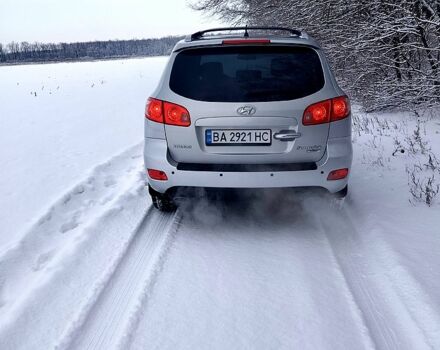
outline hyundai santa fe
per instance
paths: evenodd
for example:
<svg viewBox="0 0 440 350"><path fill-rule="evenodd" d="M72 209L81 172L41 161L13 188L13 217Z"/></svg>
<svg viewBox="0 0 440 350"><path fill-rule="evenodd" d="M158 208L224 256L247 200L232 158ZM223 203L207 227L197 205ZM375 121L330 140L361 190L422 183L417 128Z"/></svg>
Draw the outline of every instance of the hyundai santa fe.
<svg viewBox="0 0 440 350"><path fill-rule="evenodd" d="M351 116L349 99L338 85L322 50L316 41L303 32L294 29L274 27L234 27L204 30L188 36L174 47L157 88L147 102L145 112L145 130L144 161L149 190L154 206L160 210L167 211L175 207L174 195L179 188L246 188L321 187L341 198L347 194L348 177L352 161Z"/></svg>

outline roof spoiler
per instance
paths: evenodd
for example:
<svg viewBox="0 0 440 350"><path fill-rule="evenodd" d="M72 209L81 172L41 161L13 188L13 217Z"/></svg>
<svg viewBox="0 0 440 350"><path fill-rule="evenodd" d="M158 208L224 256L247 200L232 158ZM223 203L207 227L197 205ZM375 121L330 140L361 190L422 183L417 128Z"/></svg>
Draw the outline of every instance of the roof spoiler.
<svg viewBox="0 0 440 350"><path fill-rule="evenodd" d="M237 27L226 27L210 29L205 30L194 33L187 37L185 41L194 41L203 39L204 35L208 33L227 31L237 31L244 30L243 37L245 38L249 37L248 30L269 31L283 31L289 33L289 37L301 37L302 33L300 30L283 27L269 26L268 27L262 26L241 26Z"/></svg>

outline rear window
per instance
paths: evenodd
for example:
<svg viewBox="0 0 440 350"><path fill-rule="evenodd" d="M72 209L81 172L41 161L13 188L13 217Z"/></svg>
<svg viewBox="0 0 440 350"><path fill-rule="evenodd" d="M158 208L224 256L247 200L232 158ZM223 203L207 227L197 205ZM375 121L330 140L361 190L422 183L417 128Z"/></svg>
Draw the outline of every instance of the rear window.
<svg viewBox="0 0 440 350"><path fill-rule="evenodd" d="M180 95L191 99L212 102L256 102L290 100L301 98L319 91L324 85L324 79L321 63L318 55L313 49L305 47L281 46L238 46L234 47L219 47L188 49L178 53L175 59L170 78L170 89Z"/></svg>

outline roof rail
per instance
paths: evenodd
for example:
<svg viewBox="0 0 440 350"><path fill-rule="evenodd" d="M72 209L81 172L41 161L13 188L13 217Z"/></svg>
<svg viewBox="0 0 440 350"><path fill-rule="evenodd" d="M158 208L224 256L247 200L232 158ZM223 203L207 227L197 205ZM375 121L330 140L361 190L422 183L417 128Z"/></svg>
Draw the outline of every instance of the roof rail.
<svg viewBox="0 0 440 350"><path fill-rule="evenodd" d="M226 31L239 30L244 30L243 37L249 37L248 30L256 30L265 31L263 30L272 31L282 31L289 32L290 36L301 37L301 32L300 30L283 27L269 26L270 27L260 26L240 26L238 27L226 27L210 29L199 31L190 35L189 41L193 41L203 39L204 34L214 32Z"/></svg>

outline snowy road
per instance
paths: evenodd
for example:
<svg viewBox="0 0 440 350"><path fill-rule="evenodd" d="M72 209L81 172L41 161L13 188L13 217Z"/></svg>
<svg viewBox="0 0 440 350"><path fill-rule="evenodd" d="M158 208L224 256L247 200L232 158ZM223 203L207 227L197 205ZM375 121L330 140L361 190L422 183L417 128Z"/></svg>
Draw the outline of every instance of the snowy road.
<svg viewBox="0 0 440 350"><path fill-rule="evenodd" d="M420 297L414 310L399 293L402 286L395 286L386 279L380 266L368 256L359 234L344 211L328 208L328 204L316 198L267 204L257 209L243 201L218 211L218 205L208 208L209 215L201 222L194 216L184 217L166 266L154 293L144 308L144 313L130 343L134 349L153 348L164 349L233 349L256 348L301 349L434 349L440 346L438 335L440 322L437 315L430 320L425 313L427 306ZM411 277L402 272L399 277L403 282ZM166 334L178 335L169 338Z"/></svg>
<svg viewBox="0 0 440 350"><path fill-rule="evenodd" d="M101 294L90 310L84 322L75 332L75 337L71 337L73 345L68 348L83 349L109 349L126 337L125 331L129 331L136 319L136 314L142 306L142 299L146 297L149 290L154 283L156 277L160 272L161 264L173 237L173 225L176 221L176 214L172 215L159 213L150 208L138 227L132 240L118 266L115 270Z"/></svg>
<svg viewBox="0 0 440 350"><path fill-rule="evenodd" d="M17 247L0 257L0 271L4 285L18 292L6 300L0 311L12 317L2 318L0 344L1 349L177 349L241 349L245 348L308 349L435 349L440 347L438 310L415 279L396 262L387 261L394 271L394 279L387 278L387 266L381 260L397 257L398 253L378 240L370 247L350 218L350 200L342 210L332 205L331 201L314 194L276 192L262 194L251 200L246 196L238 197L232 202L223 199L184 201L176 213L162 214L149 206L143 183L140 145L131 148L96 168L91 175L56 203ZM69 215L76 208L75 226Z"/></svg>
<svg viewBox="0 0 440 350"><path fill-rule="evenodd" d="M192 216L184 218L162 276L133 337L132 348L167 348L240 349L251 348L257 344L260 349L281 348L322 349L371 348L372 339L336 259L327 237L317 221L306 212L304 203L288 202L289 210L284 209L280 215L277 211L284 203L266 205L260 211L242 202L237 203L218 212L217 206L210 207L211 213L201 222ZM186 335L182 337L162 337L168 333Z"/></svg>
<svg viewBox="0 0 440 350"><path fill-rule="evenodd" d="M417 152L393 155L396 140L405 145L402 132L416 123L407 116L385 115L386 123L368 116L358 121L354 145L354 166L350 181L351 192L342 209L320 193L275 191L260 192L250 197L243 194L231 200L202 198L183 201L176 213L162 214L152 208L144 183L145 178L142 161L142 110L145 96L140 87L147 81L152 86L164 61L162 57L142 60L18 67L0 73L10 81L0 80L5 91L12 96L0 125L7 131L2 139L1 197L0 278L0 350L147 349L440 349L440 223L437 205L410 204L405 166L425 160ZM89 95L92 90L94 94L75 117L73 130L69 119L58 120L58 114L45 109L51 106L62 106L68 95ZM47 131L50 141L38 144L41 159L29 151L33 146L16 142L20 135L43 134ZM434 152L440 152L440 123L429 119L424 135ZM106 108L106 101L120 91L128 78L138 84ZM15 72L20 70L40 72L17 84ZM87 105L95 103L103 110L91 117ZM38 118L28 118L25 106L41 112ZM47 125L55 122L64 131L62 137ZM44 84L36 97L26 90ZM23 108L19 114L14 111L18 98ZM153 78L144 79L143 70L148 70ZM53 89L47 93L48 81L53 81ZM35 176L28 179L29 170L34 168ZM102 118L109 119L101 131ZM61 75L69 71L71 75L63 80ZM86 132L83 143L76 142ZM127 128L118 133L121 123Z"/></svg>

